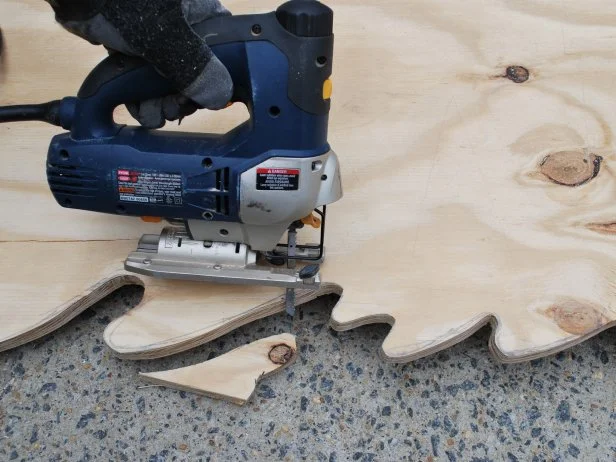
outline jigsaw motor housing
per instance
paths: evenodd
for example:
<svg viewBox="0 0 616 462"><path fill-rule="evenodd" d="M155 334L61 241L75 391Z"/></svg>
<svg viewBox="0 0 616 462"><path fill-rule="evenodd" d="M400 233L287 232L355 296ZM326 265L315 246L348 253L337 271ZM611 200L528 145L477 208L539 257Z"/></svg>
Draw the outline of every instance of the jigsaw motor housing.
<svg viewBox="0 0 616 462"><path fill-rule="evenodd" d="M52 193L59 204L66 207L104 213L183 220L194 237L244 243L256 250L272 249L291 223L307 215L315 208L338 200L342 194L338 161L327 141L333 49L332 14L329 8L316 1L298 0L283 4L275 13L214 18L195 26L196 32L205 37L212 50L228 69L234 84L233 102L246 104L250 119L224 135L172 132L115 124L112 111L119 105L169 95L174 91L169 82L150 65L142 60L121 55L110 56L91 72L76 97L63 98L59 112L61 124L70 131L53 137L48 151L47 176Z"/></svg>

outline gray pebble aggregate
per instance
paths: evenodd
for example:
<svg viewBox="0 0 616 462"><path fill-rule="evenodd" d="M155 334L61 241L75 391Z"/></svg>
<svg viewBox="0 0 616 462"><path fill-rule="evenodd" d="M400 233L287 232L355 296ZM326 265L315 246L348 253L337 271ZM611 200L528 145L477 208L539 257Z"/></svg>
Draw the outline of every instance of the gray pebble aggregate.
<svg viewBox="0 0 616 462"><path fill-rule="evenodd" d="M390 326L381 325L367 326L343 333L333 332L326 323L336 299L326 298L304 305L293 322L282 313L243 327L211 343L172 357L148 361L132 361L116 359L101 339L105 325L137 303L143 291L132 286L117 291L48 337L0 355L0 460L21 461L193 461L261 460L368 461L388 460L431 461L601 461L616 460L616 330L610 330L564 352L527 363L503 366L491 357L487 347L490 331L486 328L452 348L406 365L385 364L377 355ZM143 386L136 373L181 367L211 359L238 346L294 328L301 356L293 366L260 382L250 403L243 407L161 387Z"/></svg>

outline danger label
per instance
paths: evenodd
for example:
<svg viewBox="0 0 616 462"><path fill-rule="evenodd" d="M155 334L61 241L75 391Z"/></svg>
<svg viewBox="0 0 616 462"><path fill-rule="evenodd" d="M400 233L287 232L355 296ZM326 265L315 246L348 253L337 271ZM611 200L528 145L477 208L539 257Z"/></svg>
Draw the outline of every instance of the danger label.
<svg viewBox="0 0 616 462"><path fill-rule="evenodd" d="M120 201L128 202L147 203L158 205L177 206L181 206L183 202L182 177L180 174L174 173L120 169L117 172L117 181L119 197Z"/></svg>
<svg viewBox="0 0 616 462"><path fill-rule="evenodd" d="M257 168L257 177L256 190L299 190L299 179L300 169L271 168Z"/></svg>

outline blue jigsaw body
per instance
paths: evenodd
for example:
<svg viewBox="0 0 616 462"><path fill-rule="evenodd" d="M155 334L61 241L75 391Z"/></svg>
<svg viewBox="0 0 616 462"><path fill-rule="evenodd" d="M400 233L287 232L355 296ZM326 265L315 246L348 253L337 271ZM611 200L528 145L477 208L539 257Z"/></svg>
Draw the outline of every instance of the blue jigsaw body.
<svg viewBox="0 0 616 462"><path fill-rule="evenodd" d="M319 288L319 264L323 261L326 206L342 198L339 161L327 142L333 50L333 12L316 0L291 0L268 14L216 17L193 26L228 70L234 85L232 101L247 106L250 118L224 135L172 132L117 124L112 117L116 107L174 95L173 86L148 63L138 58L115 54L101 62L86 79L76 96L37 105L0 107L0 122L39 120L61 126L68 131L52 138L47 156L47 178L53 196L64 207L111 214L148 217L148 221L166 219L172 224L159 234L145 234L124 262L127 270L155 277L243 284L261 284L286 288L287 312L294 312L294 289ZM296 241L297 230L307 225L320 229L319 244L301 244ZM279 243L286 232L287 244ZM308 265L296 268L297 261Z"/></svg>
<svg viewBox="0 0 616 462"><path fill-rule="evenodd" d="M63 98L60 107L60 123L71 131L52 138L48 154L47 175L51 191L61 206L106 213L170 218L239 221L240 174L272 157L309 158L326 153L329 149L327 138L329 101L323 99L322 88L331 71L331 50L334 36L317 37L296 35L288 31L274 13L264 15L242 16L214 19L203 24L202 31L223 30L229 35L225 43L211 45L212 50L230 72L234 83L234 100L247 106L250 116L249 120L224 135L171 132L115 124L112 111L121 104L168 95L174 92L168 81L151 66L137 59L118 56L107 58L87 78L77 97ZM292 79L296 85L309 89L298 103L290 98ZM306 65L289 62L308 58L311 72L298 77L291 74ZM328 55L327 65L322 67L314 60ZM258 23L262 32L256 37L251 30ZM322 100L305 104L309 98Z"/></svg>

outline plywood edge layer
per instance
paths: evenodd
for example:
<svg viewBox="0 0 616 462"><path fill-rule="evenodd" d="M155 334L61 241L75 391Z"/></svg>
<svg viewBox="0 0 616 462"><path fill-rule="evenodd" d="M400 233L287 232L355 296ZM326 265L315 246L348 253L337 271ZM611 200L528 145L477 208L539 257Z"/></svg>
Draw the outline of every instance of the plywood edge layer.
<svg viewBox="0 0 616 462"><path fill-rule="evenodd" d="M388 352L386 348L382 346L379 351L380 358L385 362L394 364L410 362L427 357L451 347L466 340L488 324L491 328L491 333L488 345L491 354L498 361L504 364L512 364L530 361L561 352L577 345L597 335L606 330L616 326L616 319L582 335L570 335L559 341L533 348L514 350L506 350L498 344L499 323L495 315L489 314L480 317L467 324L455 334L435 339L429 346L425 343L409 344L407 348L408 352L402 352L400 347L396 349L396 353ZM332 329L341 332L372 324L388 324L395 330L395 318L386 314L381 315L367 316L345 323L341 323L331 318L329 324Z"/></svg>
<svg viewBox="0 0 616 462"><path fill-rule="evenodd" d="M58 329L99 301L116 290L126 285L143 285L143 283L138 277L125 274L117 274L100 281L66 303L49 311L47 315L38 322L23 329L21 331L10 334L0 341L0 352L15 348L38 339Z"/></svg>
<svg viewBox="0 0 616 462"><path fill-rule="evenodd" d="M134 310L148 310L147 302L133 309L123 316L111 322L104 331L104 339L106 343L116 356L123 359L140 360L156 359L183 352L214 340L242 326L252 322L284 311L284 296L282 295L255 307L248 308L243 312L231 318L224 316L224 307L214 307L220 314L220 319L216 321L208 320L207 325L212 327L195 331L178 336L173 336L159 341L146 343L136 346L126 346L117 341L115 335L125 322L132 316ZM296 295L296 305L300 306L322 296L333 294L338 295L342 294L342 287L334 283L322 283L320 288L316 290L297 290ZM177 307L177 315L182 316L181 307ZM146 282L144 299L147 298L147 284Z"/></svg>

